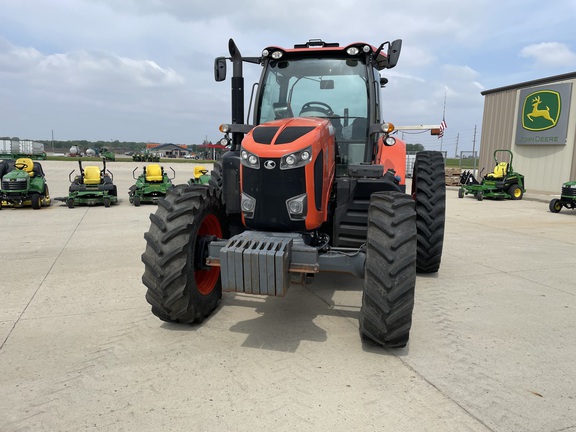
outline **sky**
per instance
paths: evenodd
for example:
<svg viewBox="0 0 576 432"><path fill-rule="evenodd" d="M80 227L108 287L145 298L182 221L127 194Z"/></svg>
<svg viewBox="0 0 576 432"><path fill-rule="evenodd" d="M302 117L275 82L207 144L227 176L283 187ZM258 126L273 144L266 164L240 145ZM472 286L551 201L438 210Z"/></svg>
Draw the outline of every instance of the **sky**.
<svg viewBox="0 0 576 432"><path fill-rule="evenodd" d="M123 141L194 144L221 139L218 125L231 121L230 82L214 82L213 58L228 55L228 39L233 38L243 56L259 56L263 48L271 45L288 47L316 38L343 45L360 41L377 46L386 41L404 40L398 66L380 73L390 80L382 91L384 120L399 125L439 124L444 114L448 127L442 140L425 133L403 133L404 141L423 144L427 150L444 150L450 155L479 148L484 100L481 91L576 71L576 0L535 1L531 0L441 0L431 1L349 0L287 0L275 3L269 0L222 0L214 3L204 0L0 0L0 136L39 140ZM247 95L260 74L260 66L244 64Z"/></svg>

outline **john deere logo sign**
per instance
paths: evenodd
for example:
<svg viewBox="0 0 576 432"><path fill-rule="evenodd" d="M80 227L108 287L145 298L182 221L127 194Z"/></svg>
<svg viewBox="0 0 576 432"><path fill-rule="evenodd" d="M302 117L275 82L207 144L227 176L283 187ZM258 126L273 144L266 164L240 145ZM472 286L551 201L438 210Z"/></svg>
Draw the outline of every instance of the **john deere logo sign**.
<svg viewBox="0 0 576 432"><path fill-rule="evenodd" d="M566 145L569 115L571 103L572 83L551 84L543 86L519 89L516 136L515 144L520 145Z"/></svg>
<svg viewBox="0 0 576 432"><path fill-rule="evenodd" d="M524 100L524 103L522 119L523 123L523 128L532 131L543 131L553 127L557 124L561 109L561 98L559 92L548 90L543 90L529 94Z"/></svg>

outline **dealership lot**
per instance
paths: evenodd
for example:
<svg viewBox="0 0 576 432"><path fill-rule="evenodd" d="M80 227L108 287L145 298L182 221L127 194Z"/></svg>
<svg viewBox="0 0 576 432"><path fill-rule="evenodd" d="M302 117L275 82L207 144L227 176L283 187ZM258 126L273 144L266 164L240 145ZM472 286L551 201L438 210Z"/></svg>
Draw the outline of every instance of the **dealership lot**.
<svg viewBox="0 0 576 432"><path fill-rule="evenodd" d="M320 274L310 286L292 286L284 299L224 293L220 308L200 326L182 326L163 323L152 315L144 297L142 253L152 205L132 206L128 201L128 188L133 183L132 170L144 163L109 162L121 203L110 207L77 207L69 210L61 201L41 210L4 208L0 213L0 273L0 431L153 431L254 431L268 429L282 431L576 431L576 211L548 212L548 197L526 195L523 201L478 201L471 197L458 199L456 189L447 190L447 219L442 266L438 275L418 275L411 341L405 349L387 350L360 341L357 322L361 299L362 281L346 275ZM68 195L68 173L77 167L77 162L42 162L52 197ZM184 183L192 176L194 164L161 164L176 169L175 183Z"/></svg>

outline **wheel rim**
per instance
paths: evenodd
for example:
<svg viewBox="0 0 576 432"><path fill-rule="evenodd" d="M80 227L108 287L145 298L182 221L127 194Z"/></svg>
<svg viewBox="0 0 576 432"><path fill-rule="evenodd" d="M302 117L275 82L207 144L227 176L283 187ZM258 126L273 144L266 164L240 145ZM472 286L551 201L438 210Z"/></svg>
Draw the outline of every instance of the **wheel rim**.
<svg viewBox="0 0 576 432"><path fill-rule="evenodd" d="M195 279L198 290L202 295L207 295L211 293L218 280L220 273L220 267L213 267L208 270L195 270ZM222 229L218 218L214 215L210 213L202 222L199 228L197 238L205 236L214 236L218 238L222 238Z"/></svg>
<svg viewBox="0 0 576 432"><path fill-rule="evenodd" d="M514 195L517 199L518 198L521 196L521 190L520 188L516 188L514 191Z"/></svg>
<svg viewBox="0 0 576 432"><path fill-rule="evenodd" d="M562 208L562 204L560 202L556 202L555 204L554 202L554 209L558 211L560 211Z"/></svg>

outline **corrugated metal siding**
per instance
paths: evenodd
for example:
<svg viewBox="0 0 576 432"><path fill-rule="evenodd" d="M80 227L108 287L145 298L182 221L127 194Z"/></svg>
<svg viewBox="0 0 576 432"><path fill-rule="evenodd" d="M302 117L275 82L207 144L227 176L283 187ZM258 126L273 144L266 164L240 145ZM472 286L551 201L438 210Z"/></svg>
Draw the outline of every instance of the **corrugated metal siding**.
<svg viewBox="0 0 576 432"><path fill-rule="evenodd" d="M554 83L573 82L570 111L567 135L567 144L562 146L540 145L524 145L518 146L514 144L516 130L518 107L519 88L507 87L498 92L483 92L485 98L479 161L479 169L485 168L484 174L491 171L494 167L493 153L497 149L510 149L514 155L513 165L515 170L525 175L527 191L540 192L558 194L562 183L576 178L576 80L560 80Z"/></svg>
<svg viewBox="0 0 576 432"><path fill-rule="evenodd" d="M485 96L484 110L481 136L480 155L478 167L481 171L484 167L484 175L493 170L494 166L493 154L496 149L506 149L511 150L513 139L517 98L517 90L510 90Z"/></svg>

